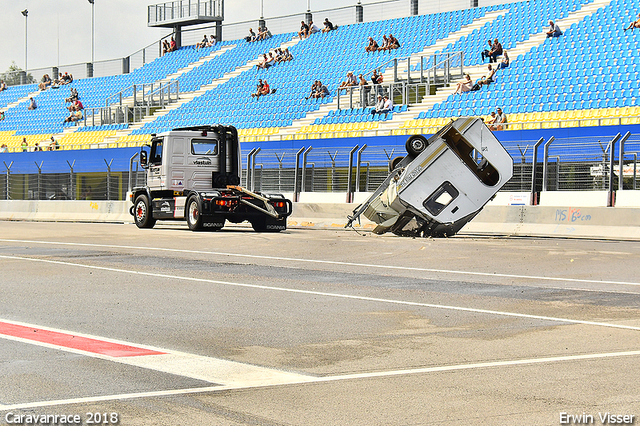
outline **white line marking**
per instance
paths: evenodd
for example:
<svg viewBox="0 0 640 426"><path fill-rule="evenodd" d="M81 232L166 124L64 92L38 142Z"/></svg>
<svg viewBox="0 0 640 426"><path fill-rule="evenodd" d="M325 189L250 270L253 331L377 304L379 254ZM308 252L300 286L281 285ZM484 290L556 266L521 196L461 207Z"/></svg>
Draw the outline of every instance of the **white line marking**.
<svg viewBox="0 0 640 426"><path fill-rule="evenodd" d="M272 384L281 384L294 382L299 383L314 379L312 376L226 360L192 354L134 343L104 338L100 336L77 333L67 330L43 327L37 325L0 319L3 322L89 338L142 348L166 353L164 354L127 357L115 357L22 338L0 334L0 338L77 354L137 367L144 368L204 381L229 386L246 386Z"/></svg>
<svg viewBox="0 0 640 426"><path fill-rule="evenodd" d="M346 380L357 380L362 379L445 372L515 366L523 366L539 364L614 358L636 356L640 356L640 351L626 351L624 352L601 353L556 357L550 357L490 362L452 365L412 369L350 374L314 378L300 382L243 386L218 386L168 390L89 397L61 400L45 401L15 404L2 407L3 410L14 410L65 405L89 403L150 397L160 397L211 392L217 393L225 391L268 387L275 386L332 382Z"/></svg>
<svg viewBox="0 0 640 426"><path fill-rule="evenodd" d="M275 256L256 255L233 253L166 248L151 247L129 246L105 244L73 243L29 240L0 239L0 242L12 242L32 244L57 245L61 245L85 247L108 248L151 251L171 252L193 254L200 254L257 259L323 264L360 267L382 269L403 270L461 275L524 279L547 281L568 282L596 284L612 284L619 285L640 286L638 282L613 281L609 280L597 280L524 275L451 270L402 266L357 263L312 259L279 257Z"/></svg>
<svg viewBox="0 0 640 426"><path fill-rule="evenodd" d="M275 291L355 300L431 308L512 317L558 322L572 324L579 324L613 328L640 331L640 326L632 326L600 322L536 315L464 307L397 300L333 293L288 288L241 283L237 283L224 281L156 273L105 267L44 259L14 256L0 255L0 258L26 261L31 262L39 262L113 272L146 276L160 278L207 283L230 286Z"/></svg>

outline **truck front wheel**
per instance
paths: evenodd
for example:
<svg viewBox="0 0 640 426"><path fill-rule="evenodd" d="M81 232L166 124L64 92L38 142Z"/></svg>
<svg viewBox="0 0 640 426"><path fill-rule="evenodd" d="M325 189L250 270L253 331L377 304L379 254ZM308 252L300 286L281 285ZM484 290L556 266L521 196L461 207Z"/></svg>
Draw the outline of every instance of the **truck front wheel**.
<svg viewBox="0 0 640 426"><path fill-rule="evenodd" d="M151 228L155 225L156 221L153 216L148 197L144 194L140 194L136 198L133 211L135 224L140 228Z"/></svg>
<svg viewBox="0 0 640 426"><path fill-rule="evenodd" d="M202 230L203 226L203 222L201 204L197 197L193 196L195 197L190 197L187 203L187 208L186 215L188 227L193 231L198 231Z"/></svg>

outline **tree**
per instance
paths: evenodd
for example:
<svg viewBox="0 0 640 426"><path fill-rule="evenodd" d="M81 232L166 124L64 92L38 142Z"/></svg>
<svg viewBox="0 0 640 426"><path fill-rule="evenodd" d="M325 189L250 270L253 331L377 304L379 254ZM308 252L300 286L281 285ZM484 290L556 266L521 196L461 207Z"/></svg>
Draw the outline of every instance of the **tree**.
<svg viewBox="0 0 640 426"><path fill-rule="evenodd" d="M26 81L23 81L24 77L24 72L13 60L12 63L8 70L0 75L0 79L5 81L8 86L12 86L16 85L25 84L35 83L36 81L30 73L26 75Z"/></svg>

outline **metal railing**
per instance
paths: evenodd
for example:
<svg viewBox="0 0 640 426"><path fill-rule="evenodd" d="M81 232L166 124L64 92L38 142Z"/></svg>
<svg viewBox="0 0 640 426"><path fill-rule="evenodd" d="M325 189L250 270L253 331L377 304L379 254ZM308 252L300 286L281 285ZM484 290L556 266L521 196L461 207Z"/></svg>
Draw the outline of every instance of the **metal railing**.
<svg viewBox="0 0 640 426"><path fill-rule="evenodd" d="M501 190L506 191L531 192L533 205L537 203L540 192L573 190L589 191L596 190L615 191L637 189L638 152L640 152L640 137L624 134L605 141L592 138L552 139L522 142L507 148L514 160L514 176ZM282 149L256 148L249 152L243 160L242 183L251 190L293 193L296 200L301 192L334 192L345 193L350 201L356 192L370 192L376 189L388 175L388 164L394 157L406 155L402 146L370 146L364 144L334 148L306 145L296 149ZM12 162L3 161L4 172L0 174L0 199L100 199L123 200L128 187L145 184L145 172L139 170L135 155L130 159L132 174L111 165L115 160L108 158L96 158L79 163L69 160L64 163L54 160L33 161L29 155L25 155L24 160L14 157ZM123 159L115 162L121 164Z"/></svg>

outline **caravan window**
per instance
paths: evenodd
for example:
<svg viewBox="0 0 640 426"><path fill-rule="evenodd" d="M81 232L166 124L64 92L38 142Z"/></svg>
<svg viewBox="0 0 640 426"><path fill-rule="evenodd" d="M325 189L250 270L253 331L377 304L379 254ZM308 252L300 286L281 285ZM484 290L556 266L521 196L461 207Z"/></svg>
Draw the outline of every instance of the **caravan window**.
<svg viewBox="0 0 640 426"><path fill-rule="evenodd" d="M194 155L218 155L218 141L214 139L193 139L191 142L191 153Z"/></svg>

